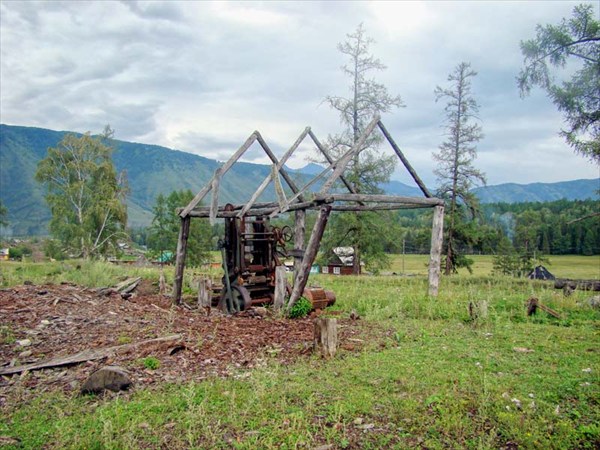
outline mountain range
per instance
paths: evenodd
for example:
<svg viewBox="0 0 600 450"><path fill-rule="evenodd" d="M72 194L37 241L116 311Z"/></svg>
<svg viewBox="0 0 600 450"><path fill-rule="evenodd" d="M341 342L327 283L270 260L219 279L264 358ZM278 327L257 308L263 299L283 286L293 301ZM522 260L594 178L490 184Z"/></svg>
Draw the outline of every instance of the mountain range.
<svg viewBox="0 0 600 450"><path fill-rule="evenodd" d="M6 125L0 124L0 198L9 211L6 234L19 235L45 235L50 214L44 199L44 188L33 179L39 161L44 158L49 147L55 147L68 132L38 128ZM116 140L113 160L118 171L126 171L130 192L128 199L129 226L136 227L149 225L152 219L152 208L159 193L168 194L174 190L187 189L197 192L208 182L214 171L221 163L215 160L196 155L159 146ZM473 190L482 203L499 202L541 202L565 198L571 200L597 198L600 187L600 178L551 183L535 183L523 185L511 183L477 188ZM237 162L222 179L219 197L220 202L243 203L270 172L271 165ZM385 193L406 196L422 196L419 189L397 181L391 181L381 186ZM311 163L301 169L290 170L290 175L299 185L324 169L317 164ZM258 201L267 201L275 199L274 188L270 185Z"/></svg>

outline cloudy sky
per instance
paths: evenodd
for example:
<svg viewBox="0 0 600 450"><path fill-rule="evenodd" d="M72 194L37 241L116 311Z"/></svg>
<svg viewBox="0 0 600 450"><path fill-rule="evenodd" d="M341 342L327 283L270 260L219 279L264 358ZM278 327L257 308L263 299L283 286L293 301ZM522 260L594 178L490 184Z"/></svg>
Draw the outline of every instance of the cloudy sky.
<svg viewBox="0 0 600 450"><path fill-rule="evenodd" d="M406 106L382 117L385 124L427 184L435 185L433 153L443 139L443 104L436 103L433 92L436 85L445 86L448 73L461 61L470 62L479 75L473 80L473 92L480 105L480 118L485 137L480 143L476 166L487 174L489 184L543 182L599 177L599 168L571 151L558 135L562 125L561 116L542 91L536 90L527 99L520 99L515 80L522 63L518 41L534 37L536 24L556 23L569 16L576 3L563 1L509 2L191 2L122 2L100 1L42 2L1 0L0 5L0 121L6 124L32 126L61 130L98 132L109 122L120 139L160 145L223 160L233 153L254 129L259 129L276 154L281 155L307 125L322 139L340 129L338 117L321 101L328 95L348 95L348 83L339 67L346 62L335 46L361 23L376 42L371 51L387 65L387 70L373 75L394 94L400 94ZM302 167L310 150L307 146L290 165ZM257 149L249 153L247 161L268 162ZM393 178L406 182L409 178L400 170Z"/></svg>

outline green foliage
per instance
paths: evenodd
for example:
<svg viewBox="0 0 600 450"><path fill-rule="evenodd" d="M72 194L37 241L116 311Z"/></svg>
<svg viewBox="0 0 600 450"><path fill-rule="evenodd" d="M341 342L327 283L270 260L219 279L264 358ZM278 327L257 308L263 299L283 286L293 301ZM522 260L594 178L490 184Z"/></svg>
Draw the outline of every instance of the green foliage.
<svg viewBox="0 0 600 450"><path fill-rule="evenodd" d="M159 361L156 357L152 357L151 356L144 358L142 361L143 366L147 369L151 370L155 370L159 368L160 366L160 359Z"/></svg>
<svg viewBox="0 0 600 450"><path fill-rule="evenodd" d="M0 198L0 226L4 226L8 225L8 210L3 203L3 202Z"/></svg>
<svg viewBox="0 0 600 450"><path fill-rule="evenodd" d="M148 229L147 242L148 249L152 250L159 260L165 259L165 252L175 255L177 247L178 237L181 225L181 221L176 209L184 207L193 199L194 194L189 190L174 191L167 196L159 194L153 209L154 216L151 227ZM188 264L197 266L208 261L209 256L208 252L211 248L212 230L207 219L200 219L196 218L191 220L187 251L187 260Z"/></svg>
<svg viewBox="0 0 600 450"><path fill-rule="evenodd" d="M296 318L301 318L306 316L310 313L312 309L312 302L304 297L301 297L292 307L289 311L288 316L293 319Z"/></svg>
<svg viewBox="0 0 600 450"><path fill-rule="evenodd" d="M438 164L435 173L439 180L438 196L447 200L446 216L444 220L445 274L456 273L458 267L470 267L470 259L460 254L459 246L472 246L477 240L477 222L473 221L478 203L471 190L475 182L485 183L485 175L473 166L473 162L476 157L476 143L483 138L481 127L476 122L479 107L471 92L471 78L477 75L469 63L463 62L458 65L448 77L450 88L444 89L438 86L435 90L436 101L443 99L448 101L445 108L446 118L447 140L440 145L440 152L433 155Z"/></svg>
<svg viewBox="0 0 600 450"><path fill-rule="evenodd" d="M536 38L521 42L521 51L524 57L524 66L517 79L522 95L527 95L533 86L538 86L545 90L555 105L563 114L568 128L561 133L574 150L600 164L600 111L598 107L600 96L600 23L596 6L589 4L581 4L573 8L573 15L569 20L565 19L558 25L537 25ZM551 69L562 69L568 66L570 79L565 81L557 80Z"/></svg>
<svg viewBox="0 0 600 450"><path fill-rule="evenodd" d="M46 239L43 246L44 253L46 257L56 260L60 261L61 260L65 260L66 256L59 241L55 239Z"/></svg>
<svg viewBox="0 0 600 450"><path fill-rule="evenodd" d="M127 217L124 199L127 190L124 179L117 176L111 157L112 148L108 145L112 131L108 128L104 137L93 137L88 133L79 137L69 134L54 148L49 148L46 158L39 162L36 179L47 187L46 199L52 212L52 217L49 228L52 234L70 253L87 258L107 255L111 251L116 251L118 239L126 236L124 232Z"/></svg>
<svg viewBox="0 0 600 450"><path fill-rule="evenodd" d="M16 259L14 260L20 259L24 256L29 256L33 253L31 247L26 244L22 244L20 245L14 246L9 249L9 257L12 259Z"/></svg>

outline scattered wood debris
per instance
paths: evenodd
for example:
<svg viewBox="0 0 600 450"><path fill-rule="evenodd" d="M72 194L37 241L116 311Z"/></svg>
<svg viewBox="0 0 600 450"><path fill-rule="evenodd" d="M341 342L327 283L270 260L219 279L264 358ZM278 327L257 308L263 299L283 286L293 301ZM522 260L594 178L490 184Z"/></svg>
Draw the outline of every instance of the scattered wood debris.
<svg viewBox="0 0 600 450"><path fill-rule="evenodd" d="M558 319L562 319L562 317L559 313L548 307L544 305L535 297L532 297L528 299L526 306L527 310L527 315L530 316L534 315L537 311L538 308L542 310L552 316Z"/></svg>

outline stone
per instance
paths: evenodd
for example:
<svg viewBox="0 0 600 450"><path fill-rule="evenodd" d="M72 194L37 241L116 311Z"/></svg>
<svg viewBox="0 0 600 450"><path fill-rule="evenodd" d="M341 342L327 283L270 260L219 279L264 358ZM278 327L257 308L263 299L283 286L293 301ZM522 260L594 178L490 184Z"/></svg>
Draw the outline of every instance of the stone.
<svg viewBox="0 0 600 450"><path fill-rule="evenodd" d="M81 394L90 393L100 393L107 389L116 392L122 390L127 390L132 384L130 377L124 369L118 366L105 366L91 374L84 383L81 389Z"/></svg>
<svg viewBox="0 0 600 450"><path fill-rule="evenodd" d="M28 351L24 351L20 353L19 354L19 358L26 358L32 355L32 351L30 350L26 350Z"/></svg>
<svg viewBox="0 0 600 450"><path fill-rule="evenodd" d="M600 308L600 295L598 295L590 298L588 301L589 306L593 308L598 309Z"/></svg>
<svg viewBox="0 0 600 450"><path fill-rule="evenodd" d="M17 340L16 342L19 346L23 347L27 347L31 345L32 343L30 339L24 339L22 340Z"/></svg>

